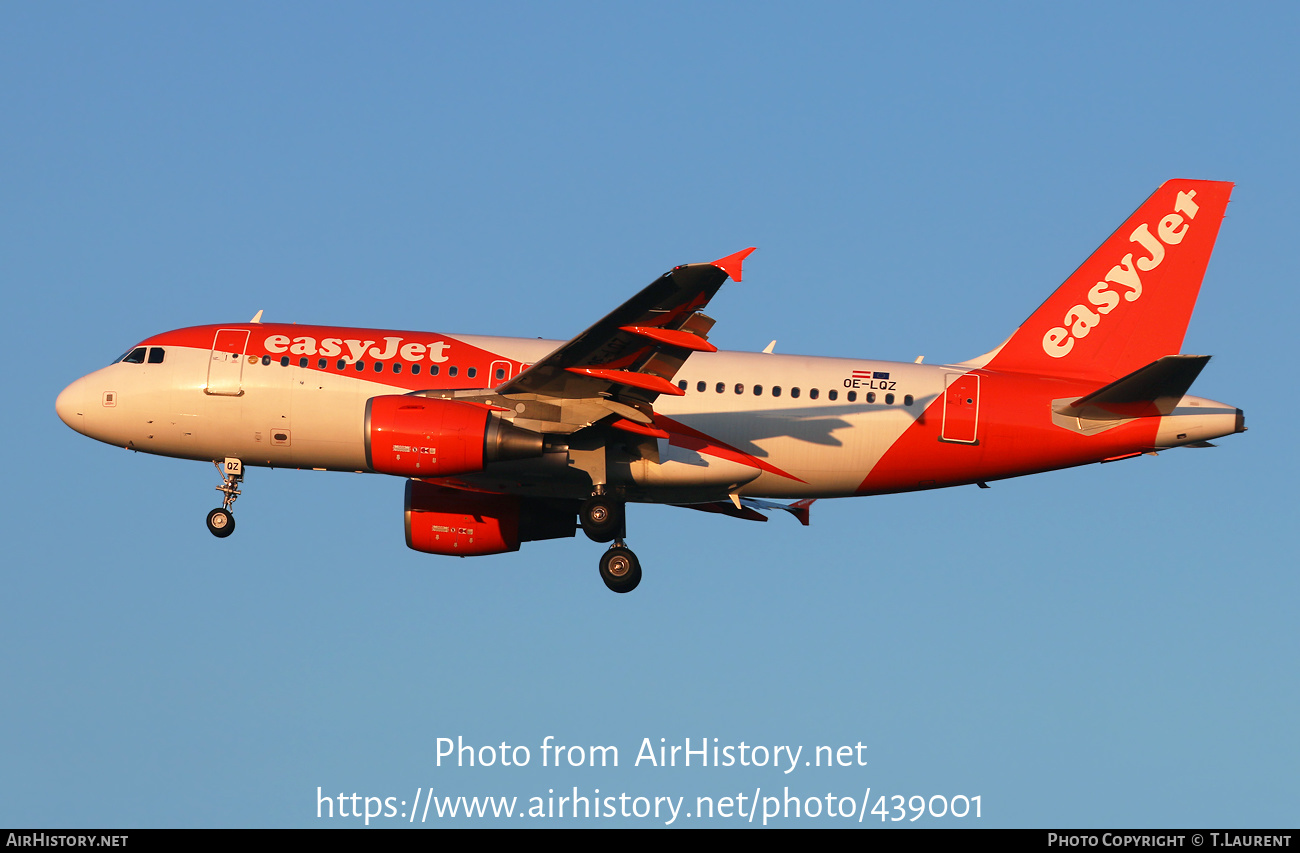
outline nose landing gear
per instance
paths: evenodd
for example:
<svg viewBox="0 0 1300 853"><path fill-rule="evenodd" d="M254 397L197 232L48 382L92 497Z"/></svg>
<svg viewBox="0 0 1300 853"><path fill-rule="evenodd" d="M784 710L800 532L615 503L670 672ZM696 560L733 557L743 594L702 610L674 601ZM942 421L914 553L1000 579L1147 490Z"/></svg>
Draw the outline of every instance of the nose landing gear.
<svg viewBox="0 0 1300 853"><path fill-rule="evenodd" d="M231 510L236 499L241 493L237 485L243 480L242 462L238 459L226 458L223 463L214 463L223 476L223 483L215 488L225 495L222 507L214 509L207 515L207 527L212 534L219 538L229 537L234 531L235 521Z"/></svg>
<svg viewBox="0 0 1300 853"><path fill-rule="evenodd" d="M233 515L227 510L223 508L217 508L210 511L207 517L207 527L212 534L219 538L225 538L233 533L235 525Z"/></svg>

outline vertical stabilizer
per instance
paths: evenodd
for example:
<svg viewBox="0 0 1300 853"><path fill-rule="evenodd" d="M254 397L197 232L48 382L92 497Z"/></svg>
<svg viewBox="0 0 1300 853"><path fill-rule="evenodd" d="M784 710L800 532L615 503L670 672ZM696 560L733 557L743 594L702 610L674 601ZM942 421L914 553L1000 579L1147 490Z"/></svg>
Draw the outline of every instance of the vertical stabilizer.
<svg viewBox="0 0 1300 853"><path fill-rule="evenodd" d="M1233 183L1172 179L1165 183L1052 294L987 361L987 369L1118 379L1166 355L1178 354L1232 189Z"/></svg>

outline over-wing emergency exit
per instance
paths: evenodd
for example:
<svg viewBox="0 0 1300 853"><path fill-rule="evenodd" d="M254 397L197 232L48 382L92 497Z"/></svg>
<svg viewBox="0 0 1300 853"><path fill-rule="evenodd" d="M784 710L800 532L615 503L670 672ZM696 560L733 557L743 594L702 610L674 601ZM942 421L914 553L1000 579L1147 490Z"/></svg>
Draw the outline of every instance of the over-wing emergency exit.
<svg viewBox="0 0 1300 853"><path fill-rule="evenodd" d="M783 510L807 525L812 500L967 485L1209 442L1245 429L1242 410L1187 393L1209 357L1181 354L1182 342L1230 195L1230 182L1167 181L998 348L964 363L941 365L719 351L707 338L714 321L702 311L727 278L740 282L748 249L710 263L676 266L569 342L257 322L191 327L149 337L107 366L69 384L55 402L60 419L79 433L127 449L217 464L223 504L208 514L209 531L222 538L234 531L233 509L248 465L381 473L405 479L404 519L408 547L435 555L476 556L515 551L525 542L574 536L579 528L595 542L611 543L600 559L600 577L616 593L637 587L642 567L625 543L628 502L664 503L764 522L766 511Z"/></svg>

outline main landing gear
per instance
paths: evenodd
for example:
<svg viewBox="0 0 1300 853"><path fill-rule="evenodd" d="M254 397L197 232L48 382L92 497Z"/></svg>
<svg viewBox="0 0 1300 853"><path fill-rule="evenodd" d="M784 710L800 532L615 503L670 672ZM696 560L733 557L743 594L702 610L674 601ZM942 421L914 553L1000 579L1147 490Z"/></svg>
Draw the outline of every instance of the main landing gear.
<svg viewBox="0 0 1300 853"><path fill-rule="evenodd" d="M609 542L624 535L625 519L624 504L614 501L603 495L599 494L591 497L580 508L580 523L585 534L593 541L601 543Z"/></svg>
<svg viewBox="0 0 1300 853"><path fill-rule="evenodd" d="M621 540L617 540L615 545L611 546L600 559L600 575L607 587L617 593L627 593L635 589L641 580L642 572L639 562L634 553L623 544Z"/></svg>
<svg viewBox="0 0 1300 853"><path fill-rule="evenodd" d="M240 492L238 485L243 480L242 462L238 459L226 458L223 463L213 462L223 476L223 484L215 488L225 495L222 507L211 510L207 517L207 527L212 534L219 538L229 537L235 530L235 522L231 509Z"/></svg>
<svg viewBox="0 0 1300 853"><path fill-rule="evenodd" d="M601 557L599 566L600 576L608 588L617 593L627 593L636 588L642 578L642 571L636 555L622 541L626 535L625 503L611 499L602 494L595 494L580 507L580 521L583 531L591 540L602 543L611 542L615 543Z"/></svg>

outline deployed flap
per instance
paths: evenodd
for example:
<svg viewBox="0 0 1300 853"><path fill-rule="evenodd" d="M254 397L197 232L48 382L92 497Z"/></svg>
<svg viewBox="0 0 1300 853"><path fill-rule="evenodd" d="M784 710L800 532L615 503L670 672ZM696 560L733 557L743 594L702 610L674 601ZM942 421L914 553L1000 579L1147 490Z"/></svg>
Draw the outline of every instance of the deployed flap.
<svg viewBox="0 0 1300 853"><path fill-rule="evenodd" d="M669 271L585 331L495 390L500 395L529 393L571 399L604 396L627 402L651 403L661 394L682 395L682 391L670 381L692 351L714 351L706 336L714 321L700 312L729 276L739 281L742 261L752 248L712 263L679 266Z"/></svg>
<svg viewBox="0 0 1300 853"><path fill-rule="evenodd" d="M1054 410L1059 414L1093 420L1113 420L1170 414L1188 390L1211 356L1183 355L1171 355L1159 359L1071 403L1058 405Z"/></svg>

